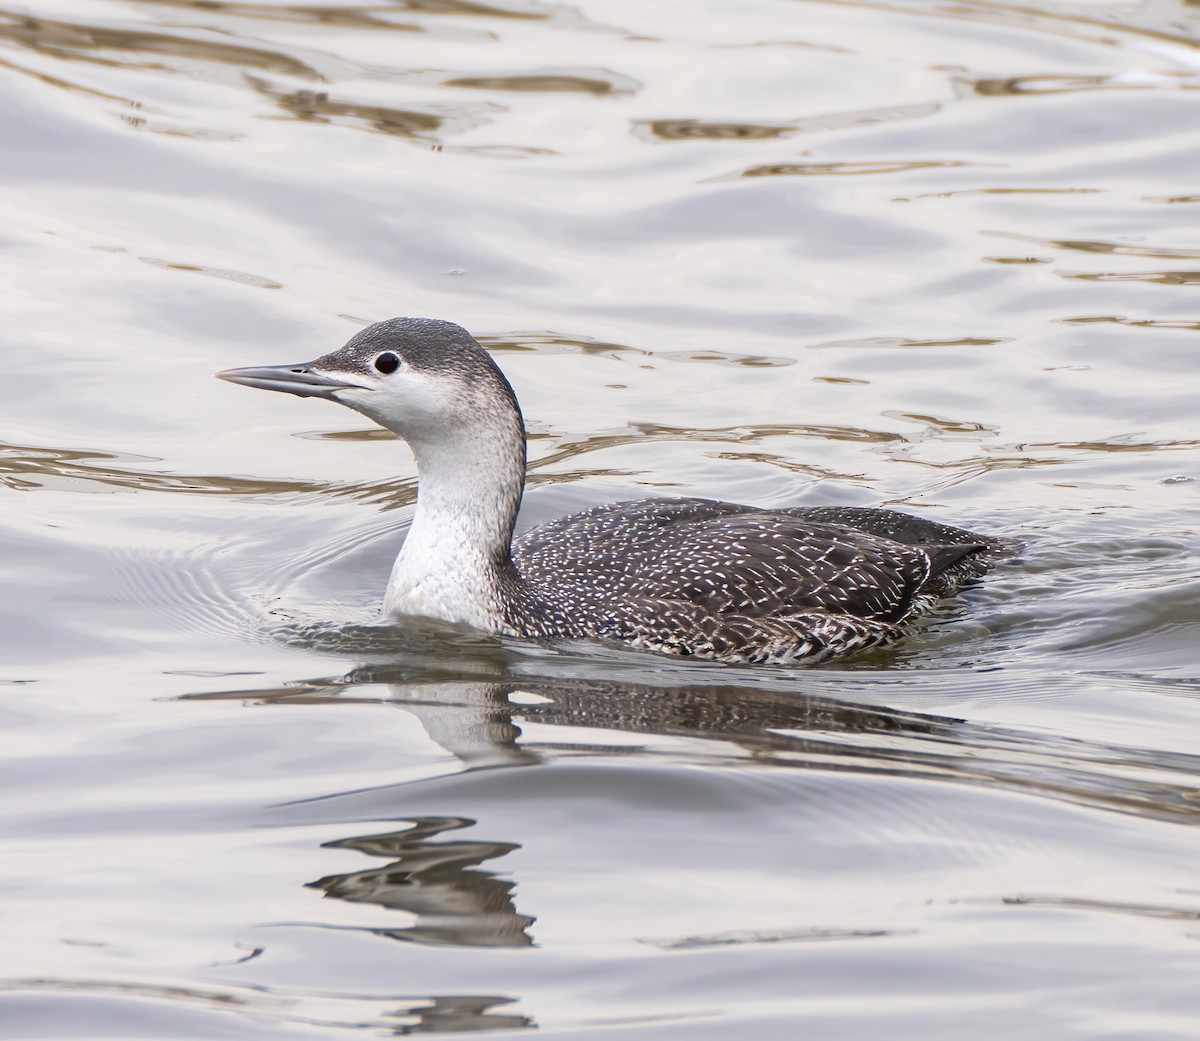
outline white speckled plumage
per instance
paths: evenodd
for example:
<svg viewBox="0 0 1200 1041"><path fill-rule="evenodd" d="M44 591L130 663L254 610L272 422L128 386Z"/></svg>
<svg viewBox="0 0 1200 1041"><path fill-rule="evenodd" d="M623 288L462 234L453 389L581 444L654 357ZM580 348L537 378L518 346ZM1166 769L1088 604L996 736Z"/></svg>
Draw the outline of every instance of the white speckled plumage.
<svg viewBox="0 0 1200 1041"><path fill-rule="evenodd" d="M382 322L361 331L339 350L305 365L231 370L221 377L246 385L328 398L358 410L404 438L414 450L420 476L417 513L389 580L383 611L392 617L426 616L526 638L604 638L667 653L745 662L821 661L895 639L915 616L1020 548L1015 541L992 538L889 510L851 507L800 507L769 510L690 497L615 503L561 518L512 537L525 476L525 438L520 410L511 388L488 354L459 326L440 321L405 318Z"/></svg>

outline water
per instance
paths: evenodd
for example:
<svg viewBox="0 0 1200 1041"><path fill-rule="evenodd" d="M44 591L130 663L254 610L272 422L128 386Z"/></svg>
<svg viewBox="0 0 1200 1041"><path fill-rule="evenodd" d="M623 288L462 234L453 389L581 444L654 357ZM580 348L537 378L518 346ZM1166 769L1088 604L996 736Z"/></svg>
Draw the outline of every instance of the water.
<svg viewBox="0 0 1200 1041"><path fill-rule="evenodd" d="M25 0L0 11L2 353L0 691L2 734L0 1036L16 1038L336 1038L430 1032L580 1038L1195 1038L1200 964L1200 668L1198 341L1200 8L1174 0L1102 3L536 3ZM309 359L339 344L364 322L400 313L452 318L481 336L510 375L530 421L531 476L522 524L623 497L692 493L757 503L882 503L1028 541L1029 551L895 650L812 670L689 664L587 645L541 646L372 625L388 567L412 510L415 474L406 448L345 409L219 384L218 368Z"/></svg>

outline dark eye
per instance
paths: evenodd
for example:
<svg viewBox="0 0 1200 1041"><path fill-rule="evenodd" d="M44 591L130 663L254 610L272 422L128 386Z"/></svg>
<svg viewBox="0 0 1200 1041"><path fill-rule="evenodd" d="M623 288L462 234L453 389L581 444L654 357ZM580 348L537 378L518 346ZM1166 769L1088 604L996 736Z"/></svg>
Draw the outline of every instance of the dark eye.
<svg viewBox="0 0 1200 1041"><path fill-rule="evenodd" d="M387 374L393 373L399 368L400 360L397 355L391 352L384 352L374 359L374 366L380 373Z"/></svg>

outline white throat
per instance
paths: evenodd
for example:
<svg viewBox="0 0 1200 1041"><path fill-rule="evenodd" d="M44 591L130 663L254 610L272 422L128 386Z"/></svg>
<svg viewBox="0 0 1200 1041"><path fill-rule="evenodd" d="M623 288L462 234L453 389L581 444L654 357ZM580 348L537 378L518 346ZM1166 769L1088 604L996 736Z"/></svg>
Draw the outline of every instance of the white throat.
<svg viewBox="0 0 1200 1041"><path fill-rule="evenodd" d="M410 438L419 473L418 501L414 520L391 573L382 609L391 617L422 616L497 632L508 631L503 619L500 583L524 483L524 444L519 429L475 429L448 438L444 430L428 440Z"/></svg>

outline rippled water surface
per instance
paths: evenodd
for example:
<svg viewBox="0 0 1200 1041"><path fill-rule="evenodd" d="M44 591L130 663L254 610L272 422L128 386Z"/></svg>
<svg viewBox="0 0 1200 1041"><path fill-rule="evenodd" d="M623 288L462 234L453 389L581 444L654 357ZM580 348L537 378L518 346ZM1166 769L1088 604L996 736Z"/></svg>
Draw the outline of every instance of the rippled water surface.
<svg viewBox="0 0 1200 1041"><path fill-rule="evenodd" d="M0 0L0 574L0 734L1 1036L14 1038L289 1039L423 1033L702 1039L1195 1038L1200 1009L1200 363L1200 7L1188 0L807 2L426 0ZM345 409L219 384L215 369L316 357L368 322L400 313L451 318L476 332L509 374L529 418L531 471L522 524L623 497L689 493L763 504L880 503L1026 540L1029 550L896 649L828 667L757 669L686 663L588 645L542 646L371 624L389 566L411 515L416 475L406 447Z"/></svg>

